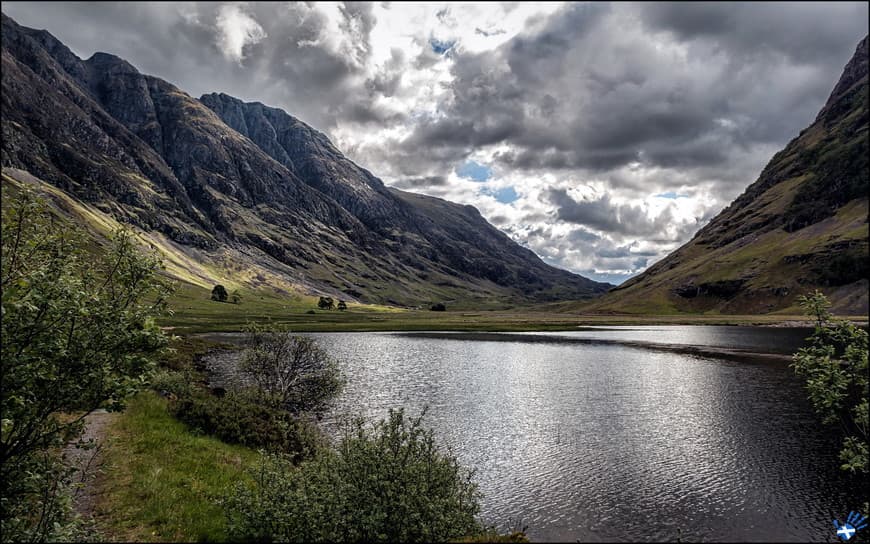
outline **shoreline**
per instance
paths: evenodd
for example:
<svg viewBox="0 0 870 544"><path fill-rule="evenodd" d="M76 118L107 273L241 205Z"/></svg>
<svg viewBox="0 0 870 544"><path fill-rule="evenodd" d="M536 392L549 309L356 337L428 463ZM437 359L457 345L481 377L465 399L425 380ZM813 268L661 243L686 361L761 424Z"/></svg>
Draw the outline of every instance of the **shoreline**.
<svg viewBox="0 0 870 544"><path fill-rule="evenodd" d="M516 331L509 332L489 331L361 331L383 334L393 334L408 338L412 338L465 341L514 342L552 344L597 345L620 346L637 349L665 352L746 363L770 362L787 363L792 361L792 354L780 353L753 349L748 349L717 346L700 346L684 344L672 344L634 340L598 338L574 338L561 336L537 335L532 330L530 335ZM240 345L245 333L237 332L210 332L189 335L212 342ZM586 327L572 330L604 330L601 328L592 328ZM803 329L808 327L794 327Z"/></svg>

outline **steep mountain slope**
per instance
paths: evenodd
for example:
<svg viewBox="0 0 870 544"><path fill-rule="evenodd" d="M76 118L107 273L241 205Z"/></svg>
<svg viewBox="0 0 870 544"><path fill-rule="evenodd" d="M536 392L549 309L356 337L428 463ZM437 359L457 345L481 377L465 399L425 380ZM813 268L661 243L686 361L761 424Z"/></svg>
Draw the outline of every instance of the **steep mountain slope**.
<svg viewBox="0 0 870 544"><path fill-rule="evenodd" d="M589 310L639 312L710 311L728 313L761 313L792 308L798 295L819 287L831 297L837 310L855 315L868 313L868 185L870 178L868 163L868 41L865 36L815 121L771 160L756 182L681 248L589 306Z"/></svg>
<svg viewBox="0 0 870 544"><path fill-rule="evenodd" d="M2 165L9 178L36 177L110 216L165 238L164 248L180 254L178 261L194 259L221 278L256 286L280 276L282 288L334 294L344 298L410 305L436 300L527 301L596 296L610 287L549 266L486 222L473 208L389 189L378 179L343 156L325 136L278 109L244 103L226 95L206 95L199 101L159 78L143 75L123 59L100 52L83 61L47 32L24 28L2 15Z"/></svg>

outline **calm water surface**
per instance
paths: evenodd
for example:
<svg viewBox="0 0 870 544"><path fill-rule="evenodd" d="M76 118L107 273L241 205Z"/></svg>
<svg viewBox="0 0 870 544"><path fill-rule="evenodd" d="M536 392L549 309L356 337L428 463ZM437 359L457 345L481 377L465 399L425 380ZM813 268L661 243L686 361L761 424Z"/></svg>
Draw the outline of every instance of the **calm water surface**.
<svg viewBox="0 0 870 544"><path fill-rule="evenodd" d="M458 333L447 338L427 338L394 333L312 333L340 361L349 379L347 388L327 420L333 424L344 412L382 419L389 408L406 407L414 413L429 405L428 425L434 428L441 443L451 446L464 465L476 468L476 479L484 495L482 518L503 528L526 525L533 541L596 541L836 541L831 522L868 499L836 469L837 441L818 423L806 402L802 386L785 362L740 363L618 345L560 343L560 338L580 337L717 346L792 353L808 331L738 327L623 327L562 333L533 333L537 341L466 340Z"/></svg>

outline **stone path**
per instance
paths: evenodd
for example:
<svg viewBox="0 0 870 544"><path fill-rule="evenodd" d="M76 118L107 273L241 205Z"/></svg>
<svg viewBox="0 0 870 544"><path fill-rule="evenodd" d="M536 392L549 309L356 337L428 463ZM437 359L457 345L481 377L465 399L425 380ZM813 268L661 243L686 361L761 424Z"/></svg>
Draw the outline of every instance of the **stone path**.
<svg viewBox="0 0 870 544"><path fill-rule="evenodd" d="M115 419L116 415L101 409L95 411L87 416L82 440L86 442L93 441L96 446L88 449L76 447L74 443L65 447L64 454L76 471L72 480L74 486L73 493L73 504L76 512L86 519L93 519L97 495L95 483L100 474L103 462L107 426Z"/></svg>

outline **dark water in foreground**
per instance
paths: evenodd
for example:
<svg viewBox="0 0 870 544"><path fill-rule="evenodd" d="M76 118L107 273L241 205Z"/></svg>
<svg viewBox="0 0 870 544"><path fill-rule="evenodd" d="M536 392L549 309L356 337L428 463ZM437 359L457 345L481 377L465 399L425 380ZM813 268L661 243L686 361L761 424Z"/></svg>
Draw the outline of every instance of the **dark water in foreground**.
<svg viewBox="0 0 870 544"><path fill-rule="evenodd" d="M507 341L465 340L460 332L448 338L415 336L398 333L312 333L340 361L349 378L347 388L328 421L346 411L380 419L389 408L405 406L415 413L428 404L427 420L443 444L451 446L464 465L474 467L484 497L483 519L500 526L525 525L533 541L600 541L836 541L832 522L866 501L836 468L837 440L819 424L806 403L802 385L784 362L737 362L616 345L561 343L559 337L583 336L740 347L761 351L793 352L807 331L734 327L625 327L613 330L534 334L535 343L513 334Z"/></svg>

